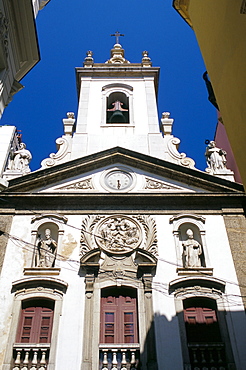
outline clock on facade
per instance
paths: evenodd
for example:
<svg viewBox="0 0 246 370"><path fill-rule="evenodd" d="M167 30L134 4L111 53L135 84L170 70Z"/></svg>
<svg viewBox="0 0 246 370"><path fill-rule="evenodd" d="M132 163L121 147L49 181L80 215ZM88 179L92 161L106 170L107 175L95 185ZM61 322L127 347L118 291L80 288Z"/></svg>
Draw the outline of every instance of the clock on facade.
<svg viewBox="0 0 246 370"><path fill-rule="evenodd" d="M109 188L113 190L125 190L132 186L133 180L133 179L132 175L128 172L123 170L117 169L116 169L107 173L104 178L105 185Z"/></svg>

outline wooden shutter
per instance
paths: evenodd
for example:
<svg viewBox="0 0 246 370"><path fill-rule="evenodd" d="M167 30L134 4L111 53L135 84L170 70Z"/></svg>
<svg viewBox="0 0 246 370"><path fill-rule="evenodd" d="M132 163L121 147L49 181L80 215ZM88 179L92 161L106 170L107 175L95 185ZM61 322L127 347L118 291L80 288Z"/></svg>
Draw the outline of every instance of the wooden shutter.
<svg viewBox="0 0 246 370"><path fill-rule="evenodd" d="M184 310L184 320L186 324L186 328L187 338L188 342L216 342L221 340L221 337L217 317L216 310L211 308L205 307L189 307Z"/></svg>
<svg viewBox="0 0 246 370"><path fill-rule="evenodd" d="M39 306L35 306L27 307L22 309L19 322L16 339L16 343L50 343L51 339L52 326L53 322L53 309L47 307Z"/></svg>
<svg viewBox="0 0 246 370"><path fill-rule="evenodd" d="M137 311L137 304L136 295L132 292L122 289L112 289L114 290L103 295L101 299L101 326L100 343L138 343Z"/></svg>

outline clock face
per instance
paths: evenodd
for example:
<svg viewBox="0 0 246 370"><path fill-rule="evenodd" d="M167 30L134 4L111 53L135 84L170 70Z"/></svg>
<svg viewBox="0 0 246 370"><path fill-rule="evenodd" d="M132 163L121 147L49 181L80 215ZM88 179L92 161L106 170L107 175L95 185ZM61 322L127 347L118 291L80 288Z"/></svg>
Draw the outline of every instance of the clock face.
<svg viewBox="0 0 246 370"><path fill-rule="evenodd" d="M131 174L125 171L121 170L114 170L110 172L105 176L105 182L108 187L114 190L124 190L131 186L131 185L133 181Z"/></svg>

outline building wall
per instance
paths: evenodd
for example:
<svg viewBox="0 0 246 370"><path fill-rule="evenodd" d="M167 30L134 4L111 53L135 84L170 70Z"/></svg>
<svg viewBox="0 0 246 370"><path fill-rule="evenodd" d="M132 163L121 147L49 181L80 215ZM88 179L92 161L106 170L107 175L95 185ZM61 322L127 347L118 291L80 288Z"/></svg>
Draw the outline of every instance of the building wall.
<svg viewBox="0 0 246 370"><path fill-rule="evenodd" d="M54 277L68 284L67 292L63 296L60 315L57 319L57 328L52 345L56 346L54 357L49 365L48 369L60 369L73 367L74 370L85 369L86 365L81 365L86 343L94 349L93 356L95 366L88 365L88 369L98 368L97 358L98 354L99 328L95 329L99 322L94 319L94 330L97 336L83 337L84 330L89 324L85 319L85 304L86 296L84 275L80 271L79 261L80 255L81 224L87 215L66 213L67 223L63 225L64 235L59 237L61 241L58 252L63 258L57 257L56 267L61 269L59 275ZM177 308L177 298L169 292L169 283L180 277L177 273L178 262L177 257L177 247L175 240L174 225L170 220L174 214L167 211L150 215L156 221L158 245L158 260L156 273L153 279L152 293L153 305L153 311L152 324L155 328L157 360L160 369L179 369L183 368L182 345ZM245 340L245 331L244 312L239 285L243 283L239 273L237 277L232 255L236 252L235 247L237 242L231 240L231 236L239 226L237 220L242 218L242 212L238 209L232 221L237 224L232 232L231 218L218 213L206 213L202 215L205 219L205 236L209 259L207 263L208 267L213 268L213 277L226 282L226 292L222 296L222 305L225 312L227 325L237 369L243 370L246 359L244 350ZM23 278L35 279L38 275L32 271L23 275L24 268L31 268L33 258L33 239L31 231L33 227L32 215L20 215L14 216L10 232L10 236L17 236L19 240L9 239L1 276L0 299L3 303L1 311L1 337L0 364L5 370L9 369L8 361L12 355L12 343L10 337L15 342L16 324L19 312L14 308L16 297L12 290L12 283ZM94 290L94 310L89 314L93 316L99 315L99 302L95 300L100 291ZM146 331L143 335L142 350L145 350ZM100 290L104 283L98 280L95 284ZM143 289L140 284L139 298ZM144 325L143 320L139 322L140 327ZM43 288L38 288L41 295ZM111 280L113 286L117 281ZM231 254L231 243L234 247Z"/></svg>

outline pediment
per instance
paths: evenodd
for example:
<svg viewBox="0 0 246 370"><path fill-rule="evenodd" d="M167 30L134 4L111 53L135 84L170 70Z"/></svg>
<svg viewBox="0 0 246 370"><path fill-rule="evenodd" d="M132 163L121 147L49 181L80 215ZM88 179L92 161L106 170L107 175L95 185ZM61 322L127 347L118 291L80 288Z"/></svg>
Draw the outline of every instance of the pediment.
<svg viewBox="0 0 246 370"><path fill-rule="evenodd" d="M183 167L169 162L118 147L107 150L98 153L74 160L46 169L36 171L22 177L13 179L9 181L9 186L4 192L8 192L61 193L127 193L164 193L225 192L239 192L243 191L243 187L239 184L218 178L214 176L201 171Z"/></svg>
<svg viewBox="0 0 246 370"><path fill-rule="evenodd" d="M71 193L104 193L141 192L145 193L156 192L160 193L173 192L190 192L199 191L199 189L182 183L182 182L173 180L166 177L157 175L153 173L142 171L136 167L126 166L121 163L116 163L115 165L111 165L100 168L95 171L84 173L74 177L63 180L63 181L37 190L38 192Z"/></svg>

